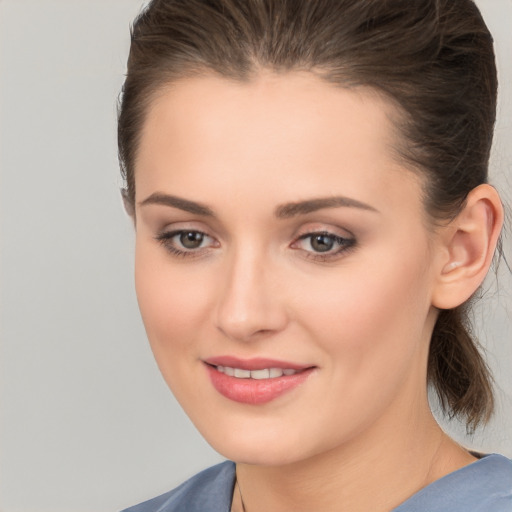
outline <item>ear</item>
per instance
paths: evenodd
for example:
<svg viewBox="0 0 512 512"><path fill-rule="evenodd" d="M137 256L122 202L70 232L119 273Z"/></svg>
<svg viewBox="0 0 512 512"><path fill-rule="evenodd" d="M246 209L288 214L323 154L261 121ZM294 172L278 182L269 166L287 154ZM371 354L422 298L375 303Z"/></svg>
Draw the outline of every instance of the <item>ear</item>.
<svg viewBox="0 0 512 512"><path fill-rule="evenodd" d="M124 208L126 212L131 218L135 223L135 210L133 202L129 197L128 192L129 191L125 188L120 189L120 190L123 202Z"/></svg>
<svg viewBox="0 0 512 512"><path fill-rule="evenodd" d="M443 249L440 254L432 300L432 305L440 309L451 309L460 305L470 298L483 281L491 264L503 222L503 208L498 194L492 186L484 184L475 188L469 193L464 207L455 219L441 229L440 240Z"/></svg>

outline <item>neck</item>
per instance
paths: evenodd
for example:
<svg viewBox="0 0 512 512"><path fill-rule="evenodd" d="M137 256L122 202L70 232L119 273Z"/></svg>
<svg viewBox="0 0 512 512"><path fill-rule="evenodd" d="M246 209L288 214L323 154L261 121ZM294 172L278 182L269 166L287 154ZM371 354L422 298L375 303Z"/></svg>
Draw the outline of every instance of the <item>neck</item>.
<svg viewBox="0 0 512 512"><path fill-rule="evenodd" d="M386 512L394 508L422 488L445 475L472 462L474 458L445 435L437 424L426 404L426 410L407 421L390 421L383 418L383 424L377 425L370 431L328 452L297 462L280 466L268 466L237 464L237 476L241 494L235 497L233 510L251 512L262 510L269 512L281 512L285 511L304 512L314 510L345 512Z"/></svg>

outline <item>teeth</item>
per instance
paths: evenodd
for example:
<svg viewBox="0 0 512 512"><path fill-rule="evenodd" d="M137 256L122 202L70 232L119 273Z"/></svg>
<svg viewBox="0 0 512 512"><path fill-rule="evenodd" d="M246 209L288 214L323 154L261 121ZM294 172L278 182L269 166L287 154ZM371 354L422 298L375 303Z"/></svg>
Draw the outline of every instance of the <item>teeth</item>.
<svg viewBox="0 0 512 512"><path fill-rule="evenodd" d="M298 373L298 371L293 369L287 369L275 368L255 370L248 370L236 368L227 367L223 366L216 366L218 371L227 375L232 376L238 378L247 379L251 378L256 380L260 380L280 377L284 375L289 376Z"/></svg>
<svg viewBox="0 0 512 512"><path fill-rule="evenodd" d="M283 374L283 370L279 368L271 368L270 371L270 378L272 378L281 377Z"/></svg>
<svg viewBox="0 0 512 512"><path fill-rule="evenodd" d="M234 377L239 378L250 378L251 376L251 371L249 370L247 370L235 368L234 371Z"/></svg>
<svg viewBox="0 0 512 512"><path fill-rule="evenodd" d="M268 379L270 376L270 370L268 369L263 369L261 370L252 370L251 373L251 378L254 379Z"/></svg>

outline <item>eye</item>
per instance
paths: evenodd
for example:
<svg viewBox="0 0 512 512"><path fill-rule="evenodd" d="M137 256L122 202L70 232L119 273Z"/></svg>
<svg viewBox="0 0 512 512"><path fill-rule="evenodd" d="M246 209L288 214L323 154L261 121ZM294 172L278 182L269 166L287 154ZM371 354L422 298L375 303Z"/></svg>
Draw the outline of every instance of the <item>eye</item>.
<svg viewBox="0 0 512 512"><path fill-rule="evenodd" d="M356 240L353 238L347 238L327 232L315 232L302 235L291 247L307 251L309 257L325 260L325 259L339 255L342 253L355 246Z"/></svg>
<svg viewBox="0 0 512 512"><path fill-rule="evenodd" d="M325 234L317 234L309 236L309 243L312 249L316 252L327 252L332 250L336 243L336 239L332 236Z"/></svg>
<svg viewBox="0 0 512 512"><path fill-rule="evenodd" d="M178 235L174 235L178 238L180 244L185 248L191 250L199 248L203 243L205 236L203 233L195 231L189 231L187 232L183 232Z"/></svg>
<svg viewBox="0 0 512 512"><path fill-rule="evenodd" d="M156 238L168 251L175 255L182 256L196 256L209 247L214 247L218 244L214 239L203 232L195 230L176 230L174 231L161 233Z"/></svg>

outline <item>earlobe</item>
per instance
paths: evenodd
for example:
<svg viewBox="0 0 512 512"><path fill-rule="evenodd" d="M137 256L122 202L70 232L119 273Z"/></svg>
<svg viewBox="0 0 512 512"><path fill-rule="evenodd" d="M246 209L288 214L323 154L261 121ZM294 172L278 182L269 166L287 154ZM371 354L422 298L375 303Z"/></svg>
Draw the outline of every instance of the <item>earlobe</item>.
<svg viewBox="0 0 512 512"><path fill-rule="evenodd" d="M442 238L444 259L441 261L431 304L440 309L451 309L460 305L470 298L483 281L491 264L503 222L503 208L498 194L492 186L484 184L472 190L468 195L464 208L450 224L443 228Z"/></svg>

